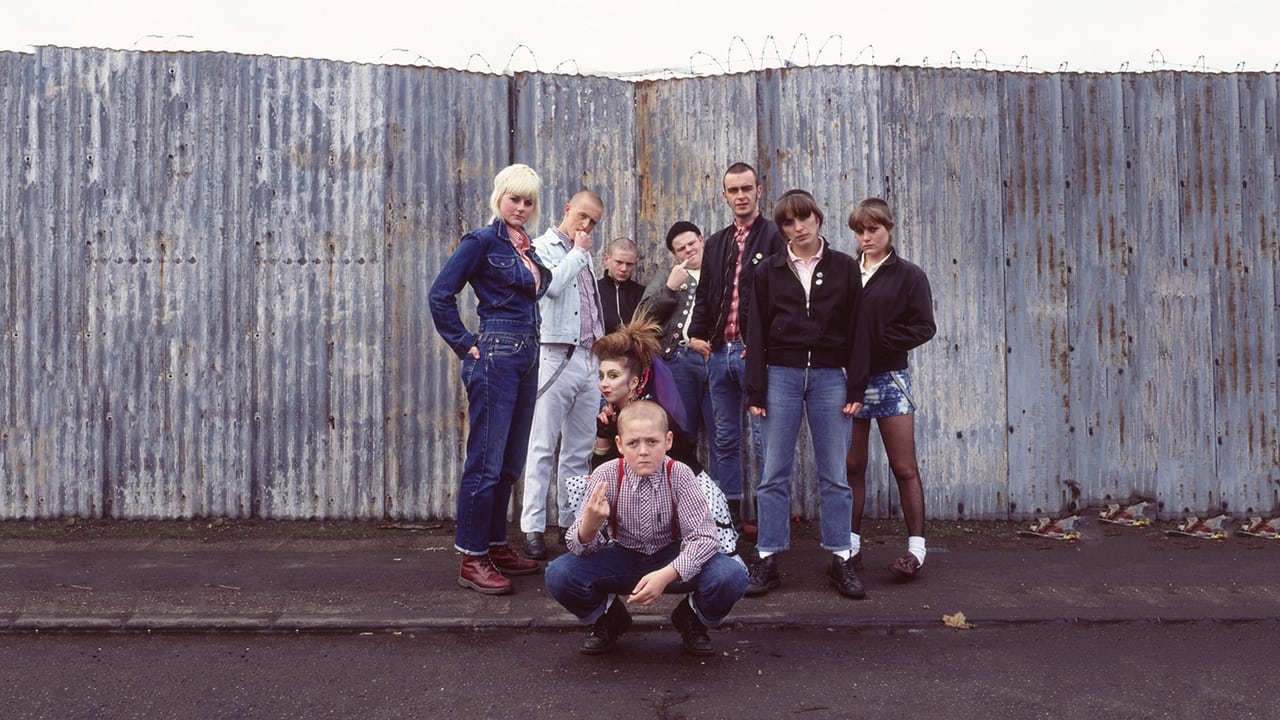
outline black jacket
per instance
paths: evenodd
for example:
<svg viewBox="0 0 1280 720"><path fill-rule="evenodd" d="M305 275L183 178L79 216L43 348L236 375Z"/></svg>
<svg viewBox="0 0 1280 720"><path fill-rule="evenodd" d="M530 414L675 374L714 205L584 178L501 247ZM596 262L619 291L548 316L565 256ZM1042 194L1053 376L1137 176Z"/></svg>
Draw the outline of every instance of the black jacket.
<svg viewBox="0 0 1280 720"><path fill-rule="evenodd" d="M603 325L606 333L614 332L624 324L631 321L636 308L645 292L646 287L630 279L621 284L617 283L606 274L596 282L603 311Z"/></svg>
<svg viewBox="0 0 1280 720"><path fill-rule="evenodd" d="M752 346L747 353L747 401L750 406L767 408L767 366L831 368L845 368L847 375L847 402L862 402L868 379L867 344L856 327L862 289L858 263L850 255L834 250L824 239L823 256L816 266L807 303L803 286L790 265L786 249L767 259L755 272L750 314Z"/></svg>
<svg viewBox="0 0 1280 720"><path fill-rule="evenodd" d="M662 326L660 343L664 359L671 360L676 350L688 343L688 329L696 296L697 282L691 275L679 291L674 291L666 286L667 273L657 273L645 292L637 312L645 312L651 320Z"/></svg>
<svg viewBox="0 0 1280 720"><path fill-rule="evenodd" d="M696 302L688 336L708 341L714 350L724 346L724 329L732 298L732 289L737 250L734 241L734 225L730 225L706 239L701 279L696 290ZM760 214L750 227L745 245L742 270L739 279L739 325L744 341L748 341L749 313L752 271L766 258L784 250L785 244L775 223Z"/></svg>
<svg viewBox="0 0 1280 720"><path fill-rule="evenodd" d="M891 252L863 289L859 322L865 333L870 351L870 373L875 374L908 368L908 352L934 337L936 330L932 306L931 289L926 275L921 268Z"/></svg>

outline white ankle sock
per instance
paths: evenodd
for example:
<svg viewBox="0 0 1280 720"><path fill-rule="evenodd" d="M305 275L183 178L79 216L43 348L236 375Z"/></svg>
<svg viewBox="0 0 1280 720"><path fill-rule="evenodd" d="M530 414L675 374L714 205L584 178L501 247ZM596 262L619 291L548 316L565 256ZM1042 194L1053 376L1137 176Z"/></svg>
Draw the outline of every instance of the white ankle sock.
<svg viewBox="0 0 1280 720"><path fill-rule="evenodd" d="M762 560L774 554L773 552L765 551L759 551L757 553L761 560Z"/></svg>
<svg viewBox="0 0 1280 720"><path fill-rule="evenodd" d="M908 552L912 554L923 567L926 555L925 538L921 536L908 536Z"/></svg>
<svg viewBox="0 0 1280 720"><path fill-rule="evenodd" d="M850 548L851 554L855 555L860 552L861 542L861 538L860 534L851 532L850 534L851 550Z"/></svg>
<svg viewBox="0 0 1280 720"><path fill-rule="evenodd" d="M841 551L833 551L833 554L842 562L848 561L852 556L853 554L851 550L845 550Z"/></svg>

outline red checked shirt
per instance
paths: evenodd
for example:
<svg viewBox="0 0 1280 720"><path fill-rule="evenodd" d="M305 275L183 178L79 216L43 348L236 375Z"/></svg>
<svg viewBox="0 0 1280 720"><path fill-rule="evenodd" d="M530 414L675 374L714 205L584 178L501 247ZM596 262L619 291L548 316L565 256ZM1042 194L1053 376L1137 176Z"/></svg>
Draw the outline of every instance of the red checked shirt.
<svg viewBox="0 0 1280 720"><path fill-rule="evenodd" d="M754 217L751 222L741 225L734 221L735 230L734 239L737 248L736 261L729 314L725 322L724 337L726 342L735 342L741 340L741 332L739 327L740 283L745 245L751 226L754 222Z"/></svg>
<svg viewBox="0 0 1280 720"><path fill-rule="evenodd" d="M681 550L672 565L682 580L692 580L718 551L714 524L705 499L690 468L677 460L672 466L671 481L667 480L667 462L665 457L658 471L647 477L637 476L630 467L625 465L621 484L618 483L618 464L623 460L613 460L602 465L593 472L584 492L584 505L598 484L605 484L608 501L617 519L616 542L626 548L649 555L654 554L676 541L681 541ZM578 556L591 555L606 545L614 534L607 520L588 544L579 542L579 530L584 515L580 512L566 534L569 551ZM673 490L681 537L673 537L671 519Z"/></svg>

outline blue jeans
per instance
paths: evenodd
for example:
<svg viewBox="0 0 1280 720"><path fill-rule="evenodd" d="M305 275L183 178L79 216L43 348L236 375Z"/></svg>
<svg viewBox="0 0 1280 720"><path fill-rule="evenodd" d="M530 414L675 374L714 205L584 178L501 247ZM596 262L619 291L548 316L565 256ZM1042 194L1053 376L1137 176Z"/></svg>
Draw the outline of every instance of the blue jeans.
<svg viewBox="0 0 1280 720"><path fill-rule="evenodd" d="M481 359L464 356L461 367L461 376L468 396L469 432L464 465L457 498L457 524L455 547L465 555L487 555L490 545L506 544L507 514L512 488L522 472L525 462L537 388L538 362L538 343L533 335L482 330L477 345Z"/></svg>
<svg viewBox="0 0 1280 720"><path fill-rule="evenodd" d="M700 422L709 438L715 426L710 403L707 362L701 355L686 346L676 349L667 363L683 403L687 420L691 427L685 428L696 447Z"/></svg>
<svg viewBox="0 0 1280 720"><path fill-rule="evenodd" d="M612 542L587 557L564 553L545 567L547 593L586 624L594 623L605 611L609 595L629 596L642 576L671 564L680 552L680 543L676 542L650 556ZM677 580L666 588L667 593L693 593L692 607L704 624L712 628L722 623L735 603L744 595L748 580L746 571L742 564L718 552L704 566L696 577L688 581Z"/></svg>
<svg viewBox="0 0 1280 720"><path fill-rule="evenodd" d="M851 436L851 418L842 414L847 395L845 370L838 368L800 368L768 366L766 412L763 423L766 452L763 475L757 494L758 512L758 551L779 552L789 549L790 531L790 489L801 416L807 417L819 486L821 544L824 548L834 551L849 550L852 495L845 473L845 463Z"/></svg>
<svg viewBox="0 0 1280 720"><path fill-rule="evenodd" d="M742 500L745 486L742 457L743 437L743 417L745 409L746 383L746 359L741 357L743 346L741 342L732 342L713 352L707 362L709 393L714 421L711 442L711 472L728 500ZM762 447L760 425L754 415L749 421L752 444L757 462L761 463L766 449Z"/></svg>

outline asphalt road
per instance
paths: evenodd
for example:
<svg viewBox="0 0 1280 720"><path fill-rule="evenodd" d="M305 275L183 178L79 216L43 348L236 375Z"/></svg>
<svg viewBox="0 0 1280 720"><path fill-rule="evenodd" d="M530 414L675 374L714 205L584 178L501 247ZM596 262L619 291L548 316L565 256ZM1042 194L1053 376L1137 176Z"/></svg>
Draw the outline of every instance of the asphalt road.
<svg viewBox="0 0 1280 720"><path fill-rule="evenodd" d="M719 655L705 660L683 656L672 630L648 630L627 635L612 655L588 658L576 652L582 632L497 630L363 635L0 635L2 717L13 719L318 718L799 718L1027 718L1280 718L1275 689L1274 651L1279 622L1224 623L1041 623L960 630L942 628L894 632L760 629L713 632Z"/></svg>

